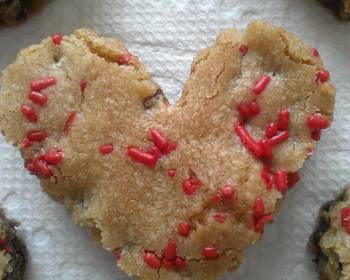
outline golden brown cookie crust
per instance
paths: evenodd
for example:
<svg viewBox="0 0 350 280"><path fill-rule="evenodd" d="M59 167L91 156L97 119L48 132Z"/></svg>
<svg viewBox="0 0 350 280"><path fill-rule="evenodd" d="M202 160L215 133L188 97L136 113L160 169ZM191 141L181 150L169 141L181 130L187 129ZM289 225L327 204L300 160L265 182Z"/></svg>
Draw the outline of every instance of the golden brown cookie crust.
<svg viewBox="0 0 350 280"><path fill-rule="evenodd" d="M25 267L26 263L26 250L24 245L20 239L16 235L16 227L18 223L7 219L3 212L0 208L0 279L9 280L22 280L24 276Z"/></svg>
<svg viewBox="0 0 350 280"><path fill-rule="evenodd" d="M297 171L314 150L316 142L307 124L308 118L315 115L328 125L332 117L335 92L334 86L329 82L320 59L312 50L291 34L262 21L253 21L243 33L232 28L222 32L212 46L201 51L194 60L189 78L185 85L181 99L172 107L161 101L147 109L144 102L160 91L137 58L133 57L124 66L114 62L128 53L123 44L114 39L100 37L88 30L79 30L56 45L49 38L22 51L15 62L5 70L0 98L0 126L9 142L19 146L27 163L53 148L62 150L63 158L58 165L49 165L52 175L47 178L41 177L42 186L51 195L69 208L76 223L90 227L96 240L107 250L117 250L119 266L127 273L143 279L215 279L228 268L236 269L243 259L243 251L260 238L264 223L270 220L286 188L285 177ZM273 157L264 158L249 151L239 135L245 128L259 148L258 139L264 139L266 126L277 121L281 110L289 110L289 123L277 133L289 133L288 138L273 147ZM151 129L156 129L172 143L176 143L176 149L158 158L154 167L149 167L134 161L127 153L131 145L145 151L153 147L149 135ZM49 97L46 107L33 105L38 115L38 122L32 123L19 111L22 104L28 105L28 92L31 81L52 76L58 80L55 84L42 90ZM187 268L157 268L170 240L176 243L176 256L186 263ZM46 131L48 138L27 148L21 148L21 140L34 130ZM243 104L250 104L255 100L261 112L243 120L237 107ZM261 177L265 165L272 169L265 172L269 178L284 178L279 188ZM188 238L179 234L177 226L184 221L192 226ZM76 118L67 135L63 133L67 119L76 111ZM271 80L261 88L254 83L267 75ZM100 146L113 144L113 152L106 146L102 150L111 152L103 155L99 152ZM83 94L79 85L82 80L88 82ZM169 169L176 172L174 178L168 175ZM234 194L222 191L226 185ZM193 187L192 195L185 193Z"/></svg>
<svg viewBox="0 0 350 280"><path fill-rule="evenodd" d="M346 280L350 279L350 223L348 222L350 219L350 187L348 184L343 193L334 200L327 202L320 210L318 224L310 240L310 250L317 255L317 260L321 278L323 280Z"/></svg>

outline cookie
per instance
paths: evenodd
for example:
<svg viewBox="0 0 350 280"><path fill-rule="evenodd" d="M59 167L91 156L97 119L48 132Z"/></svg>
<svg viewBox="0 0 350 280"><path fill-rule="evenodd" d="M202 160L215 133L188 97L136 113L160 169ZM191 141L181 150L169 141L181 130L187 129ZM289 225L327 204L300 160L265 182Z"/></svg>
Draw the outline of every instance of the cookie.
<svg viewBox="0 0 350 280"><path fill-rule="evenodd" d="M19 147L28 170L39 177L43 188L54 198L67 206L77 224L89 227L95 239L107 250L114 251L118 266L128 274L144 279L215 279L227 269L236 269L242 261L244 250L261 238L265 224L272 221L272 216L284 195L298 180L297 172L314 150L322 130L330 125L334 103L335 90L316 50L308 47L293 35L279 27L274 27L264 21L253 21L243 33L233 29L227 29L220 34L212 46L201 51L194 60L180 100L173 107L167 103L160 88L151 78L137 57L131 54L119 40L99 36L90 30L82 29L69 36L49 38L20 52L16 61L4 71L0 100L0 127L9 142Z"/></svg>
<svg viewBox="0 0 350 280"><path fill-rule="evenodd" d="M350 0L319 0L322 4L333 11L340 19L344 19L345 20L350 19Z"/></svg>
<svg viewBox="0 0 350 280"><path fill-rule="evenodd" d="M346 190L334 200L327 203L322 207L320 211L318 224L310 240L310 250L317 255L317 261L322 280L345 280L350 279L350 186L347 186Z"/></svg>
<svg viewBox="0 0 350 280"><path fill-rule="evenodd" d="M24 246L22 242L16 235L16 223L12 221L7 220L2 211L0 209L0 279L9 280L18 280L23 279L23 276L25 268L25 257L26 251Z"/></svg>
<svg viewBox="0 0 350 280"><path fill-rule="evenodd" d="M43 0L0 0L0 27L17 24L23 21L31 14L36 11L42 6L45 1Z"/></svg>

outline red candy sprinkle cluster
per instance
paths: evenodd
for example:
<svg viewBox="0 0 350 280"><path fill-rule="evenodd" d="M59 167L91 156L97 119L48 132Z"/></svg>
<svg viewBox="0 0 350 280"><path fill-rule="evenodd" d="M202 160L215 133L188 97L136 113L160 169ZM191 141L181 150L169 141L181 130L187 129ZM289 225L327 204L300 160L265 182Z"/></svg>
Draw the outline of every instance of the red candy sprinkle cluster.
<svg viewBox="0 0 350 280"><path fill-rule="evenodd" d="M99 148L99 150L100 154L105 155L109 154L113 152L114 148L113 144L104 144L106 145L101 145Z"/></svg>
<svg viewBox="0 0 350 280"><path fill-rule="evenodd" d="M316 81L319 82L324 83L328 81L330 77L330 75L328 71L324 69L320 70L316 73Z"/></svg>
<svg viewBox="0 0 350 280"><path fill-rule="evenodd" d="M256 81L253 87L253 93L257 96L264 92L271 80L271 77L267 75L264 75Z"/></svg>
<svg viewBox="0 0 350 280"><path fill-rule="evenodd" d="M253 218L254 222L255 230L257 233L263 233L264 227L265 224L272 221L272 215L270 214L265 214L265 207L264 202L262 198L258 197L257 199L256 197L255 203L253 207Z"/></svg>
<svg viewBox="0 0 350 280"><path fill-rule="evenodd" d="M117 57L116 62L120 65L128 65L129 63L132 58L132 54L128 52L128 53L120 55Z"/></svg>
<svg viewBox="0 0 350 280"><path fill-rule="evenodd" d="M217 260L219 258L219 254L218 250L215 246L209 245L211 246L207 246L202 249L202 255L205 259L210 260Z"/></svg>
<svg viewBox="0 0 350 280"><path fill-rule="evenodd" d="M311 54L315 57L319 57L320 56L318 50L316 48L312 48L311 50Z"/></svg>
<svg viewBox="0 0 350 280"><path fill-rule="evenodd" d="M190 235L192 228L191 224L186 222L183 222L179 223L177 228L178 234L182 236L187 238Z"/></svg>
<svg viewBox="0 0 350 280"><path fill-rule="evenodd" d="M69 133L77 117L77 112L72 112L69 116L64 126L64 134L66 137Z"/></svg>
<svg viewBox="0 0 350 280"><path fill-rule="evenodd" d="M190 178L183 180L182 185L182 189L185 194L189 196L193 195L196 191L202 184L200 180L196 177L195 176L191 176Z"/></svg>
<svg viewBox="0 0 350 280"><path fill-rule="evenodd" d="M146 265L147 264L150 268L155 269L159 269L163 267L167 269L172 269L183 270L187 269L187 263L185 259L181 257L177 256L177 245L175 241L171 240L169 240L163 252L161 257L158 257L153 251L145 250L143 254L143 258Z"/></svg>
<svg viewBox="0 0 350 280"><path fill-rule="evenodd" d="M348 234L350 234L350 207L346 207L341 209L341 223L344 229L347 233Z"/></svg>
<svg viewBox="0 0 350 280"><path fill-rule="evenodd" d="M257 102L255 101L253 101L248 104L244 103L241 103L237 108L242 118L245 119L256 116L257 115L260 113L260 108Z"/></svg>
<svg viewBox="0 0 350 280"><path fill-rule="evenodd" d="M167 138L159 130L155 129L151 129L150 132L149 137L154 144L149 151L144 151L137 147L131 146L127 147L127 153L129 157L135 161L145 165L151 167L155 166L157 162L162 155L168 155L177 148L177 144L171 141Z"/></svg>
<svg viewBox="0 0 350 280"><path fill-rule="evenodd" d="M318 141L320 140L321 132L322 129L325 129L329 127L329 120L326 118L315 114L308 117L306 123L308 127L311 131L311 138L316 141Z"/></svg>
<svg viewBox="0 0 350 280"><path fill-rule="evenodd" d="M243 44L239 47L239 51L242 57L246 55L249 49L248 46L247 46Z"/></svg>
<svg viewBox="0 0 350 280"><path fill-rule="evenodd" d="M58 34L55 34L51 36L52 42L56 45L60 45L61 41L62 41L63 37L61 34L57 33Z"/></svg>

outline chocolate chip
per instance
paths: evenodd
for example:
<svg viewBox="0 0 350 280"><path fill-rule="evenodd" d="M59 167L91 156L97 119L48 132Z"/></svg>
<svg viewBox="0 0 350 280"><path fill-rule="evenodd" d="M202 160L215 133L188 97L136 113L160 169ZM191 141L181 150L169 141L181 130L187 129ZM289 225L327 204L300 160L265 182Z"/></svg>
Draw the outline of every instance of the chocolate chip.
<svg viewBox="0 0 350 280"><path fill-rule="evenodd" d="M161 89L157 89L156 93L154 95L149 97L145 99L143 104L145 109L150 109L156 105L159 101L164 103L167 104L168 102L168 101L163 92Z"/></svg>

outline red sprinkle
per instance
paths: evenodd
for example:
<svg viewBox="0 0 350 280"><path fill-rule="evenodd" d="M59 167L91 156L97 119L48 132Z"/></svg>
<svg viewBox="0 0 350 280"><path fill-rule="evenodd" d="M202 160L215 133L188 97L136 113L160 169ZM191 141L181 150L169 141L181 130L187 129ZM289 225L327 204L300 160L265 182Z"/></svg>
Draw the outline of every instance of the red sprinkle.
<svg viewBox="0 0 350 280"><path fill-rule="evenodd" d="M346 207L341 209L341 223L345 231L349 234L350 234L350 207Z"/></svg>
<svg viewBox="0 0 350 280"><path fill-rule="evenodd" d="M119 248L117 248L114 250L114 254L115 258L117 261L121 259L121 255L122 251L121 253L121 248L117 247Z"/></svg>
<svg viewBox="0 0 350 280"><path fill-rule="evenodd" d="M28 133L27 137L30 141L35 142L41 142L45 140L48 136L48 134L44 131L35 131Z"/></svg>
<svg viewBox="0 0 350 280"><path fill-rule="evenodd" d="M101 145L99 148L99 150L100 154L105 155L109 154L113 152L114 148L113 144L104 144L106 145Z"/></svg>
<svg viewBox="0 0 350 280"><path fill-rule="evenodd" d="M54 77L47 77L49 78L40 79L31 81L30 86L31 90L34 91L40 91L48 87L56 84L56 78Z"/></svg>
<svg viewBox="0 0 350 280"><path fill-rule="evenodd" d="M28 97L32 102L41 106L45 106L47 102L48 98L46 94L39 92L35 91L31 91L28 96Z"/></svg>
<svg viewBox="0 0 350 280"><path fill-rule="evenodd" d="M258 197L257 199L256 197L255 203L253 209L253 215L255 219L260 219L265 213L265 209L264 202L262 198Z"/></svg>
<svg viewBox="0 0 350 280"><path fill-rule="evenodd" d="M286 130L288 128L289 120L289 111L286 109L284 109L279 112L279 113L277 125L277 128L282 131Z"/></svg>
<svg viewBox="0 0 350 280"><path fill-rule="evenodd" d="M258 220L255 223L255 231L258 233L263 233L264 227L265 224L269 222L272 222L273 220L273 218L271 214L268 214L262 217Z"/></svg>
<svg viewBox="0 0 350 280"><path fill-rule="evenodd" d="M155 129L151 129L150 133L150 137L153 142L155 146L161 150L163 150L167 147L168 143L168 141L159 131Z"/></svg>
<svg viewBox="0 0 350 280"><path fill-rule="evenodd" d="M64 129L64 135L67 136L71 129L77 117L77 112L72 112L69 116L65 124Z"/></svg>
<svg viewBox="0 0 350 280"><path fill-rule="evenodd" d="M176 256L177 246L175 241L171 240L169 240L165 249L163 253L163 255L165 259L170 261L174 260Z"/></svg>
<svg viewBox="0 0 350 280"><path fill-rule="evenodd" d="M35 173L41 176L46 177L50 177L54 174L53 173L48 167L48 164L44 161L38 159L33 161L33 166Z"/></svg>
<svg viewBox="0 0 350 280"><path fill-rule="evenodd" d="M172 269L173 267L173 261L169 261L164 258L162 261L162 267L166 268L167 269Z"/></svg>
<svg viewBox="0 0 350 280"><path fill-rule="evenodd" d="M155 253L147 251L145 251L143 255L144 262L151 268L154 269L158 269L160 268L162 263L161 259L156 256Z"/></svg>
<svg viewBox="0 0 350 280"><path fill-rule="evenodd" d="M321 131L319 130L315 130L311 132L311 138L316 141L319 141L321 138Z"/></svg>
<svg viewBox="0 0 350 280"><path fill-rule="evenodd" d="M178 224L177 229L178 234L184 237L188 237L190 235L192 228L191 224L187 222L182 222Z"/></svg>
<svg viewBox="0 0 350 280"><path fill-rule="evenodd" d="M312 48L311 50L311 54L315 57L319 57L319 53L317 49L316 48Z"/></svg>
<svg viewBox="0 0 350 280"><path fill-rule="evenodd" d="M247 118L251 117L250 106L248 104L242 103L238 105L237 110L238 110L240 114L243 119L247 119Z"/></svg>
<svg viewBox="0 0 350 280"><path fill-rule="evenodd" d="M330 77L330 73L327 70L323 69L321 70L319 70L316 74L316 81L319 82L324 83L328 81Z"/></svg>
<svg viewBox="0 0 350 280"><path fill-rule="evenodd" d="M277 128L277 124L275 123L271 123L266 127L265 134L266 138L270 139L271 138L276 135L278 129Z"/></svg>
<svg viewBox="0 0 350 280"><path fill-rule="evenodd" d="M260 144L256 142L246 130L242 123L236 122L234 126L236 133L239 137L244 146L250 151L257 157L260 157L262 154L262 148Z"/></svg>
<svg viewBox="0 0 350 280"><path fill-rule="evenodd" d="M260 108L259 104L255 101L253 101L251 102L249 107L251 116L255 116L259 114L260 112Z"/></svg>
<svg viewBox="0 0 350 280"><path fill-rule="evenodd" d="M260 109L259 104L255 101L253 101L248 104L244 103L239 104L237 108L242 118L245 119L258 115L260 113Z"/></svg>
<svg viewBox="0 0 350 280"><path fill-rule="evenodd" d="M269 191L272 187L271 169L268 165L264 165L264 166L261 172L261 176L266 185L266 186Z"/></svg>
<svg viewBox="0 0 350 280"><path fill-rule="evenodd" d="M183 180L182 185L182 189L185 194L189 196L193 195L196 191L201 185L201 183L198 178L194 177L191 177L188 179Z"/></svg>
<svg viewBox="0 0 350 280"><path fill-rule="evenodd" d="M273 179L275 186L278 191L283 192L287 190L288 190L288 175L286 172L282 171L276 171L273 175Z"/></svg>
<svg viewBox="0 0 350 280"><path fill-rule="evenodd" d="M32 140L31 142L27 137L23 139L22 139L21 143L21 147L24 148L28 148L32 146L33 144Z"/></svg>
<svg viewBox="0 0 350 280"><path fill-rule="evenodd" d="M217 248L214 246L207 246L203 248L202 252L202 256L206 259L210 260L214 260L218 259L219 256Z"/></svg>
<svg viewBox="0 0 350 280"><path fill-rule="evenodd" d="M35 108L32 107L27 105L21 105L20 110L22 113L26 118L28 120L33 123L36 123L38 120L38 115L35 109Z"/></svg>
<svg viewBox="0 0 350 280"><path fill-rule="evenodd" d="M31 174L35 174L35 170L33 162L30 160L26 160L24 164L24 166Z"/></svg>
<svg viewBox="0 0 350 280"><path fill-rule="evenodd" d="M221 190L221 194L223 198L230 200L233 200L235 197L235 191L233 186L231 185L225 185Z"/></svg>
<svg viewBox="0 0 350 280"><path fill-rule="evenodd" d="M132 146L127 148L127 153L129 157L135 161L150 167L152 167L156 165L158 158L154 155L148 152L143 151L136 147L135 147Z"/></svg>
<svg viewBox="0 0 350 280"><path fill-rule="evenodd" d="M119 55L116 60L116 62L120 65L128 65L130 60L131 60L132 56L132 54L128 52L129 53Z"/></svg>
<svg viewBox="0 0 350 280"><path fill-rule="evenodd" d="M49 164L52 165L56 165L63 161L63 152L61 150L55 149L54 149L47 151L43 156L43 160Z"/></svg>
<svg viewBox="0 0 350 280"><path fill-rule="evenodd" d="M161 150L159 150L156 146L152 146L151 149L150 148L148 152L153 155L157 158L158 158L158 159L162 157L162 155L163 155Z"/></svg>
<svg viewBox="0 0 350 280"><path fill-rule="evenodd" d="M186 260L185 259L180 257L176 257L174 261L173 262L173 263L175 267L176 268L180 270L186 270L188 265L187 264Z"/></svg>
<svg viewBox="0 0 350 280"><path fill-rule="evenodd" d="M162 153L160 149L155 146L152 146L150 150L149 151L150 154L152 154L159 159L160 158L162 157Z"/></svg>
<svg viewBox="0 0 350 280"><path fill-rule="evenodd" d="M272 156L272 150L271 146L269 142L269 140L264 139L263 138L260 142L262 149L262 156L265 158L271 158Z"/></svg>
<svg viewBox="0 0 350 280"><path fill-rule="evenodd" d="M288 131L284 131L275 136L269 139L268 140L268 141L271 146L275 146L282 143L288 139L289 135Z"/></svg>
<svg viewBox="0 0 350 280"><path fill-rule="evenodd" d="M83 79L80 81L80 88L81 94L84 94L85 90L87 86L87 81Z"/></svg>
<svg viewBox="0 0 350 280"><path fill-rule="evenodd" d="M221 201L222 199L222 197L221 193L217 193L213 195L212 194L211 200L213 203L217 203Z"/></svg>
<svg viewBox="0 0 350 280"><path fill-rule="evenodd" d="M325 129L329 127L329 123L330 124L328 119L322 116L316 115L315 114L308 117L306 122L308 127L311 129L317 129L315 130Z"/></svg>
<svg viewBox="0 0 350 280"><path fill-rule="evenodd" d="M176 170L174 169L169 169L167 173L168 176L171 177L175 177L176 175Z"/></svg>
<svg viewBox="0 0 350 280"><path fill-rule="evenodd" d="M239 51L242 57L246 55L249 49L247 48L249 47L244 44L241 44L240 48L239 46Z"/></svg>
<svg viewBox="0 0 350 280"><path fill-rule="evenodd" d="M290 172L289 171L287 180L288 182L288 187L291 188L296 184L299 182L300 178L298 172Z"/></svg>
<svg viewBox="0 0 350 280"><path fill-rule="evenodd" d="M166 155L170 154L172 151L176 150L177 146L178 145L174 142L168 142L168 144L164 149L163 151L162 149L162 153Z"/></svg>
<svg viewBox="0 0 350 280"><path fill-rule="evenodd" d="M222 223L225 221L228 216L228 214L226 213L215 213L214 212L213 217L217 222Z"/></svg>
<svg viewBox="0 0 350 280"><path fill-rule="evenodd" d="M61 34L57 33L58 34L55 34L51 36L52 40L52 42L56 45L60 45L61 41L62 41L63 37Z"/></svg>
<svg viewBox="0 0 350 280"><path fill-rule="evenodd" d="M253 88L253 92L255 95L259 95L265 90L269 83L270 83L271 79L268 75L264 75L256 81Z"/></svg>

